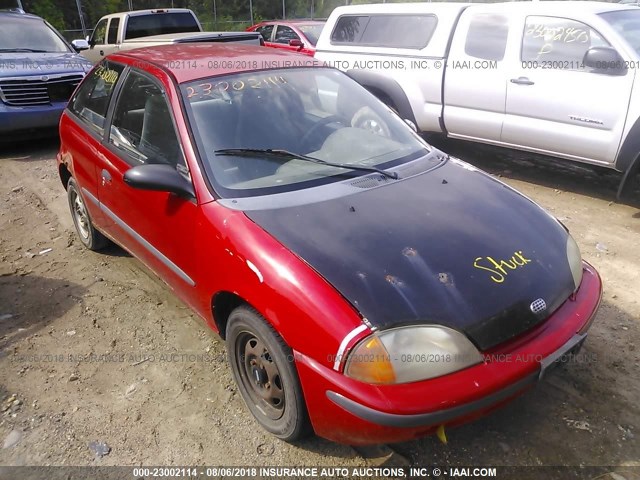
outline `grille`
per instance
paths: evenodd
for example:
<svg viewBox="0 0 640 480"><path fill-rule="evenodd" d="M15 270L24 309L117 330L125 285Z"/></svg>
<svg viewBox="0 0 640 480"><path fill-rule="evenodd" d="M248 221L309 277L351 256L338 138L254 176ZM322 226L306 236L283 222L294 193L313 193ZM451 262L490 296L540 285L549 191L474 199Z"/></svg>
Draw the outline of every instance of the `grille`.
<svg viewBox="0 0 640 480"><path fill-rule="evenodd" d="M83 78L83 74L73 74L71 75L37 77L29 77L5 79L0 79L0 97L6 104L16 106L25 106L44 105L59 101L67 101L70 97L76 87Z"/></svg>

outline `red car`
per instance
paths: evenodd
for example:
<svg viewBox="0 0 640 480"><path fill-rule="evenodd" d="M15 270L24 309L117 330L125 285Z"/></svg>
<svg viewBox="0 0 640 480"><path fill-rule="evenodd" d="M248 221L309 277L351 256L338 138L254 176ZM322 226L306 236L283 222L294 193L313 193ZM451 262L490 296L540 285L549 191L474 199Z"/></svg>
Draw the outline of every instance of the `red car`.
<svg viewBox="0 0 640 480"><path fill-rule="evenodd" d="M304 20L283 20L281 21L269 21L261 22L248 28L247 31L258 31L262 36L266 46L283 49L312 56L315 54L315 46L325 23L324 21Z"/></svg>
<svg viewBox="0 0 640 480"><path fill-rule="evenodd" d="M327 67L292 68L296 54L252 46L190 44L134 50L110 55L92 70L73 95L60 123L59 171L80 241L89 249L98 250L111 240L128 250L166 282L203 320L226 340L232 372L248 408L263 427L281 439L294 440L309 432L349 445L407 440L479 417L534 385L556 361L581 347L600 301L601 282L595 269L582 261L578 247L563 225L524 196L485 173L430 146L388 107L343 73Z"/></svg>

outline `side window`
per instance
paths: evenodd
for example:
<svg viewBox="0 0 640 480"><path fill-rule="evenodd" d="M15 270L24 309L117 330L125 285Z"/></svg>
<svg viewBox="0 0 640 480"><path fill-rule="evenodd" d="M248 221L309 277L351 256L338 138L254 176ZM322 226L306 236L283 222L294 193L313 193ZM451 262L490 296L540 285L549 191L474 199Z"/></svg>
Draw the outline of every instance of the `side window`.
<svg viewBox="0 0 640 480"><path fill-rule="evenodd" d="M271 41L271 37L274 27L274 25L264 25L266 26L259 27L257 30L262 36L265 41L269 42Z"/></svg>
<svg viewBox="0 0 640 480"><path fill-rule="evenodd" d="M331 37L332 43L347 43L356 45L392 48L421 49L427 46L437 24L437 18L433 15L403 15L342 16L337 22Z"/></svg>
<svg viewBox="0 0 640 480"><path fill-rule="evenodd" d="M294 31L293 29L287 26L279 25L277 28L275 38L273 42L283 44L288 44L290 40L295 39L300 39L298 35Z"/></svg>
<svg viewBox="0 0 640 480"><path fill-rule="evenodd" d="M145 75L132 70L124 82L114 112L109 141L114 146L124 151L130 158L139 163L163 163L184 169L185 163L164 92L156 82Z"/></svg>
<svg viewBox="0 0 640 480"><path fill-rule="evenodd" d="M423 49L427 45L435 29L437 22L436 17L432 15L377 15L372 16L361 37L360 44L393 48Z"/></svg>
<svg viewBox="0 0 640 480"><path fill-rule="evenodd" d="M505 16L493 14L477 14L472 18L470 22L465 44L465 53L470 56L487 60L503 60L507 43L508 31L508 20Z"/></svg>
<svg viewBox="0 0 640 480"><path fill-rule="evenodd" d="M587 50L594 46L611 46L596 31L587 25L570 19L551 17L531 16L527 18L523 37L521 57L522 61L549 61L558 62L553 67L576 70L584 68L581 64Z"/></svg>
<svg viewBox="0 0 640 480"><path fill-rule="evenodd" d="M369 16L357 16L347 15L339 18L335 26L331 36L331 41L334 43L358 43L369 21Z"/></svg>
<svg viewBox="0 0 640 480"><path fill-rule="evenodd" d="M111 62L103 61L87 76L69 103L68 109L95 128L100 134L104 133L105 119L112 93L116 83L124 70L124 66Z"/></svg>
<svg viewBox="0 0 640 480"><path fill-rule="evenodd" d="M90 44L93 45L100 44L104 44L106 34L107 26L107 19L102 19L97 25L94 30L90 39Z"/></svg>
<svg viewBox="0 0 640 480"><path fill-rule="evenodd" d="M116 44L118 37L118 27L119 29L120 18L116 17L111 19L108 29L108 33L107 44Z"/></svg>

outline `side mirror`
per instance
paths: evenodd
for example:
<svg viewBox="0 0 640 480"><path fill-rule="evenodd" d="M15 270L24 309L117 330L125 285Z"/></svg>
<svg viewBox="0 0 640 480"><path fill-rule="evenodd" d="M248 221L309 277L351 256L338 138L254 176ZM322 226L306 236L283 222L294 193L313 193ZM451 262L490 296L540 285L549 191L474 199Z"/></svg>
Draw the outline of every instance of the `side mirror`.
<svg viewBox="0 0 640 480"><path fill-rule="evenodd" d="M78 52L89 49L89 44L87 40L81 39L76 39L71 42L71 44L75 51Z"/></svg>
<svg viewBox="0 0 640 480"><path fill-rule="evenodd" d="M593 69L598 73L620 76L626 74L627 70L625 63L626 63L615 49L611 47L591 47L585 54L583 60L583 64L588 67Z"/></svg>
<svg viewBox="0 0 640 480"><path fill-rule="evenodd" d="M187 199L195 198L195 192L191 183L180 174L174 167L164 164L146 164L133 167L125 172L124 177L124 182L131 187L143 190L170 192Z"/></svg>
<svg viewBox="0 0 640 480"><path fill-rule="evenodd" d="M289 46L293 47L302 48L304 47L304 43L299 39L293 39L289 40Z"/></svg>

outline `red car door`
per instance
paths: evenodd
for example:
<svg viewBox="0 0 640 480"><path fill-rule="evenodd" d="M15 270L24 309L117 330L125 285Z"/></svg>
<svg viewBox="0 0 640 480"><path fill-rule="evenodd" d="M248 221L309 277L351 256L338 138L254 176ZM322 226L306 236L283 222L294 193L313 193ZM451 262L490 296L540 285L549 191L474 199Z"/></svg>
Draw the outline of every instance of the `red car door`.
<svg viewBox="0 0 640 480"><path fill-rule="evenodd" d="M173 287L182 299L192 306L196 306L194 237L198 205L194 199L188 200L172 193L137 189L126 184L123 179L125 172L135 166L153 163L169 164L188 179L189 175L179 137L176 132L175 123L164 87L156 78L132 68L124 80L115 105L110 124L110 130L98 159L98 194L102 209L109 222L107 232L122 245Z"/></svg>
<svg viewBox="0 0 640 480"><path fill-rule="evenodd" d="M61 120L61 149L60 153L65 163L72 165L74 178L78 183L86 207L95 225L104 228L105 219L98 202L98 177L96 168L95 159L101 155L100 149L103 138L107 111L115 86L123 71L125 66L109 62L102 62L90 74L70 100L68 108Z"/></svg>

